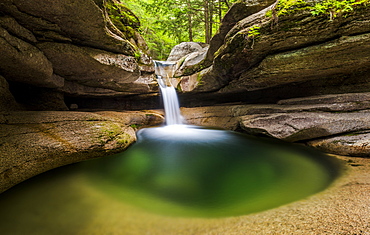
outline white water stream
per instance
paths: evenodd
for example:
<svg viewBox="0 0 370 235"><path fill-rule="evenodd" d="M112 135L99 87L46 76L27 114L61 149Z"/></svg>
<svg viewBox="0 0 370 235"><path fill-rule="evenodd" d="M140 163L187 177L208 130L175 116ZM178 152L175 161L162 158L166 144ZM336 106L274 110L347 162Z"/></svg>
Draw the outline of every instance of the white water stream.
<svg viewBox="0 0 370 235"><path fill-rule="evenodd" d="M180 107L176 91L174 87L171 83L171 79L173 78L174 70L177 62L159 61L154 61L155 67L155 72L160 89L162 94L165 112L165 119L166 125L179 125L183 124L183 118L180 112Z"/></svg>

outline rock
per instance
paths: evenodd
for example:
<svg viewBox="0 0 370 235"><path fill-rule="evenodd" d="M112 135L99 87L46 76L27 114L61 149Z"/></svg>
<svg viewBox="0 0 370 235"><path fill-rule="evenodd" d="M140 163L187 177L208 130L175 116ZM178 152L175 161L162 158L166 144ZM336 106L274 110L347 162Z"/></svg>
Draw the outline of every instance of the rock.
<svg viewBox="0 0 370 235"><path fill-rule="evenodd" d="M269 136L291 142L298 142L303 143L329 153L336 154L354 156L368 157L370 141L369 135L370 129L370 93L354 93L351 94L326 95L292 99L288 100L283 100L276 104L265 104L237 105L233 104L221 106L190 108L181 108L183 115L189 124L202 125L241 131L249 134Z"/></svg>
<svg viewBox="0 0 370 235"><path fill-rule="evenodd" d="M54 88L63 86L63 79L56 79L52 77L53 72L52 65L42 52L36 47L11 35L8 31L0 27L0 46L2 49L0 59L0 70L2 75L8 80L30 84L50 88Z"/></svg>
<svg viewBox="0 0 370 235"><path fill-rule="evenodd" d="M364 132L355 132L344 135L328 138L318 140L308 141L308 145L316 148L322 151L334 154L343 155L353 156L366 157L370 157L370 134L369 130Z"/></svg>
<svg viewBox="0 0 370 235"><path fill-rule="evenodd" d="M356 73L367 72L370 65L370 34L360 34L362 35L346 36L318 45L306 47L302 49L267 56L260 64L252 69L242 73L238 79L231 81L227 87L221 90L225 92L229 90L235 91L239 89L245 91L271 87L285 84L301 82L309 80L314 80L319 77L323 79L330 77L333 79L337 76L350 76Z"/></svg>
<svg viewBox="0 0 370 235"><path fill-rule="evenodd" d="M15 19L32 32L40 40L47 38L52 40L74 42L83 45L124 54L132 55L134 50L128 41L113 32L108 27L109 21L105 16L100 8L92 1L76 0L60 0L56 1L52 4L46 0L37 1L37 5L33 1L21 0L5 0L0 6L0 8L8 14L13 16Z"/></svg>
<svg viewBox="0 0 370 235"><path fill-rule="evenodd" d="M370 112L365 110L356 112L344 113L330 113L315 111L307 112L302 112L302 107L279 107L272 105L261 106L257 105L238 105L234 106L219 106L203 108L197 108L181 109L188 122L192 124L219 127L234 130L240 127L247 133L255 135L265 135L291 142L304 141L325 137L370 129L369 118L370 120ZM307 110L318 107L306 107Z"/></svg>
<svg viewBox="0 0 370 235"><path fill-rule="evenodd" d="M122 151L135 141L135 132L136 128L145 126L156 125L162 122L163 118L155 112L102 112L94 113L72 112L29 112L13 112L0 114L0 127L1 131L0 146L0 193L5 190L26 179L43 172L60 166L88 159L110 155L114 153Z"/></svg>
<svg viewBox="0 0 370 235"><path fill-rule="evenodd" d="M4 77L0 76L0 110L8 111L12 110L16 110L19 108L17 103L15 100L15 99L11 93L10 94L8 82L6 81Z"/></svg>
<svg viewBox="0 0 370 235"><path fill-rule="evenodd" d="M22 40L27 42L36 43L37 41L36 37L34 36L32 32L21 25L12 17L5 15L1 16L0 17L0 26L10 33L12 35Z"/></svg>
<svg viewBox="0 0 370 235"><path fill-rule="evenodd" d="M154 70L151 59L146 53L147 45L137 30L140 25L138 18L118 1L114 0L103 1L83 0L57 0L52 4L48 1L3 0L0 4L0 46L3 52L0 56L0 73L10 84L11 90L17 101L25 102L22 106L37 110L42 109L42 102L48 103L45 109L63 110L67 107L58 101L60 105L52 104L47 100L35 102L37 98L50 97L51 93L63 102L64 96L93 96L96 91L96 97L107 96L123 96L157 91L157 88L146 82L151 81L150 76ZM36 90L47 95L42 95L37 97L26 97L26 93L21 94L26 86L25 83L31 87L27 90ZM36 92L28 92L29 96Z"/></svg>
<svg viewBox="0 0 370 235"><path fill-rule="evenodd" d="M170 54L167 59L167 61L177 61L189 54L197 51L201 51L202 49L202 45L201 47L198 43L192 42L183 42L178 45L177 45L171 50Z"/></svg>
<svg viewBox="0 0 370 235"><path fill-rule="evenodd" d="M193 74L195 73L193 72L198 70L198 65L203 61L205 57L209 47L208 46L201 48L201 50L190 53L181 58L178 62L179 66L176 70L174 74L175 77L179 77Z"/></svg>
<svg viewBox="0 0 370 235"><path fill-rule="evenodd" d="M364 112L342 113L313 113L309 112L291 113L282 113L263 115L264 114L256 115L249 115L242 117L241 126L243 129L249 133L257 134L259 133L264 134L288 141L293 142L318 138L356 131L370 129L370 112Z"/></svg>
<svg viewBox="0 0 370 235"><path fill-rule="evenodd" d="M71 81L66 81L64 87L60 89L59 90L63 93L69 95L67 96L80 97L78 96L85 97L100 97L119 96L123 96L135 94L136 93L117 91L103 88L87 86Z"/></svg>
<svg viewBox="0 0 370 235"><path fill-rule="evenodd" d="M357 93L339 94L325 95L308 97L300 98L294 98L285 100L281 100L277 103L280 105L300 105L321 104L335 104L337 105L343 103L364 104L368 104L370 101L370 94L369 92L365 92L363 93ZM362 108L358 107L357 110L366 109L370 108L366 106ZM347 110L341 109L341 111L349 111L351 110Z"/></svg>
<svg viewBox="0 0 370 235"><path fill-rule="evenodd" d="M74 111L76 111L78 109L78 105L76 104L72 104L69 106L69 110Z"/></svg>
<svg viewBox="0 0 370 235"><path fill-rule="evenodd" d="M198 85L200 73L201 72L187 76L182 76L177 85L178 90L183 91L191 91Z"/></svg>
<svg viewBox="0 0 370 235"><path fill-rule="evenodd" d="M225 38L229 31L241 20L260 11L276 2L275 0L265 0L261 1L247 0L238 1L234 4L230 8L223 18L220 26L217 33L213 36L210 43L210 47L207 53L206 60L205 64L209 66L212 62L214 58L215 52L225 43Z"/></svg>
<svg viewBox="0 0 370 235"><path fill-rule="evenodd" d="M211 106L209 107L187 108L181 108L181 112L185 119L188 124L195 125L212 127L221 128L232 130L236 130L239 124L238 117L235 117L233 113L233 106Z"/></svg>
<svg viewBox="0 0 370 235"><path fill-rule="evenodd" d="M258 89L276 88L274 92L285 89L286 85L292 86L292 90L306 90L308 95L329 94L331 90L319 90L315 87L311 88L306 83L314 80L319 81L318 76L328 84L334 83L338 80L345 81L352 80L351 84L364 84L368 86L368 66L361 66L369 64L367 41L370 30L368 22L370 12L364 7L357 8L345 17L338 17L331 22L325 16L314 16L309 12L302 11L295 14L282 15L278 17L278 24L275 24L274 18L266 17L266 13L273 8L269 7L239 21L228 33L225 37L224 43L215 54L212 70L208 72L211 76L204 76L201 83L194 91L200 92L207 91L216 91L222 88L223 93L240 93ZM348 87L342 92L362 92L366 90L360 87ZM343 54L346 48L354 50L348 62ZM250 29L256 26L260 27L258 36L249 35ZM310 62L316 62L317 71L310 66ZM295 96L295 92L285 95L288 99ZM310 77L309 73L314 71L314 75ZM320 62L325 57L325 63ZM214 86L216 79L218 87ZM282 62L281 67L278 62Z"/></svg>
<svg viewBox="0 0 370 235"><path fill-rule="evenodd" d="M214 54L224 42L225 36L234 25L240 20L265 8L276 1L267 0L262 2L250 1L246 1L240 1L232 5L232 6L223 18L219 29L215 36L211 40L210 45L204 46L202 50L198 50L189 54L190 49L185 49L185 52L177 52L179 51L183 51L186 43L182 43L174 48L169 57L168 60L173 61L178 61L179 67L175 72L175 76L179 77L181 89L183 91L193 91L198 85L199 80L206 72L210 71L209 67L212 65L212 61L214 57ZM217 85L212 85L211 82L207 82L207 86L206 90L214 90L210 87L214 86L218 88L220 87ZM214 77L212 73L209 77ZM204 84L202 84L201 88L204 88Z"/></svg>
<svg viewBox="0 0 370 235"><path fill-rule="evenodd" d="M140 73L137 62L134 57L116 54L100 50L86 47L81 47L70 44L58 43L43 43L38 45L38 46L45 54L53 64L54 72L65 79L85 86L109 89L119 91L135 91L133 82L138 79ZM147 92L150 90L140 87L139 91L143 92Z"/></svg>

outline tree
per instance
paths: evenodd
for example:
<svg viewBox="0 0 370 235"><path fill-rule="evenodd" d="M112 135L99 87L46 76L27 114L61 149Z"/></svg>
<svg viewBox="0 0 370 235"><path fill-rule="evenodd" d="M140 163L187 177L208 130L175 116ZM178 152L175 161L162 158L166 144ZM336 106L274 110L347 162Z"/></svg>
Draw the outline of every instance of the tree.
<svg viewBox="0 0 370 235"><path fill-rule="evenodd" d="M126 0L121 2L133 11L140 18L141 24L141 32L153 54L156 59L164 59L169 50L175 45L185 41L195 41L209 43L214 32L216 32L223 16L235 0L148 0Z"/></svg>

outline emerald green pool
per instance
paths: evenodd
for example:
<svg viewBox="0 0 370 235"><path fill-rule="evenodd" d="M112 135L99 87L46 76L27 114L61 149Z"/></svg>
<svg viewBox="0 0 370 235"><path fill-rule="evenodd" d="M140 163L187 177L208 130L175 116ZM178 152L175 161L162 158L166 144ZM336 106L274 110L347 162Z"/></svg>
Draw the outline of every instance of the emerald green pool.
<svg viewBox="0 0 370 235"><path fill-rule="evenodd" d="M325 189L338 175L337 161L323 154L300 146L253 137L230 131L207 129L191 126L176 125L172 126L142 129L138 134L138 141L125 152L109 157L89 161L57 169L33 178L0 195L0 234L98 234L90 231L109 231L110 226L120 226L131 231L130 224L138 224L147 217L158 218L155 216L198 218L216 218L243 215L270 209L301 199Z"/></svg>
<svg viewBox="0 0 370 235"><path fill-rule="evenodd" d="M294 201L320 191L329 185L336 175L336 171L327 157L319 153L295 146L261 139L229 131L199 128L194 126L174 125L162 127L144 129L138 133L138 142L127 151L109 158L105 158L91 163L89 167L92 180L100 190L145 209L162 214L176 216L205 217L219 217L241 215L261 211Z"/></svg>

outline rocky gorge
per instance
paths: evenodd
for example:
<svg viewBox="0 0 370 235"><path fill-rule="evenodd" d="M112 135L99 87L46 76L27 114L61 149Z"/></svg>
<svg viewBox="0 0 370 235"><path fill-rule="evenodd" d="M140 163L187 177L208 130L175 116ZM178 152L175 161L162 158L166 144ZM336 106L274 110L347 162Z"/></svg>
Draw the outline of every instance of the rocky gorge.
<svg viewBox="0 0 370 235"><path fill-rule="evenodd" d="M102 157L123 151L136 140L135 131L141 128L162 124L163 118L158 89L155 79L153 63L144 40L138 32L140 22L134 14L116 0L59 0L52 3L48 0L3 0L0 5L0 193L33 176L60 166L93 158ZM370 16L369 5L358 6L354 10L332 19L326 14L315 16L308 10L295 7L287 14L279 14L279 5L273 1L256 1L242 0L232 6L224 18L218 33L212 39L210 45L191 43L180 44L170 56L168 60L177 61L176 80L183 115L189 124L219 127L259 136L266 136L313 147L323 152L354 157L370 157Z"/></svg>

